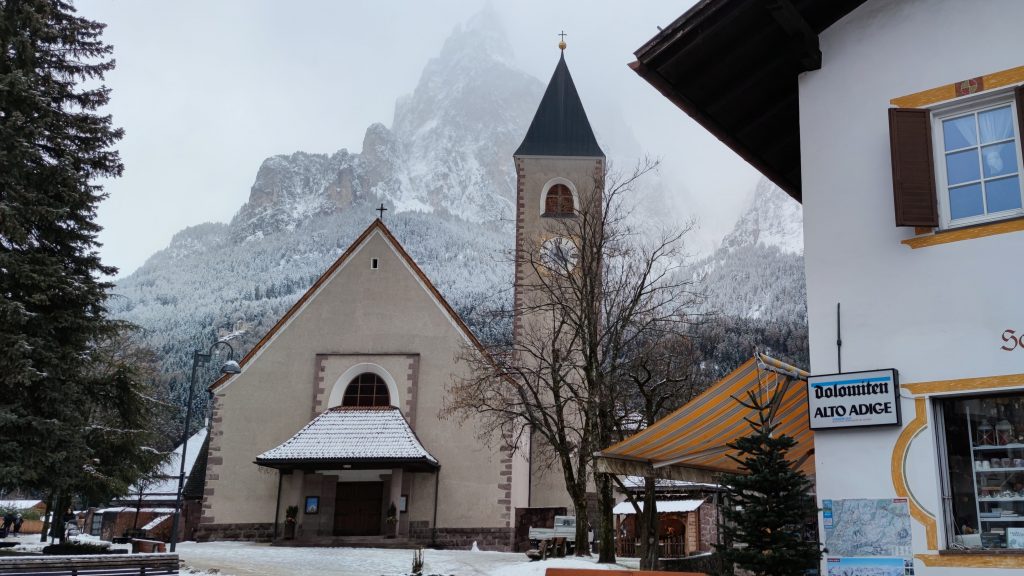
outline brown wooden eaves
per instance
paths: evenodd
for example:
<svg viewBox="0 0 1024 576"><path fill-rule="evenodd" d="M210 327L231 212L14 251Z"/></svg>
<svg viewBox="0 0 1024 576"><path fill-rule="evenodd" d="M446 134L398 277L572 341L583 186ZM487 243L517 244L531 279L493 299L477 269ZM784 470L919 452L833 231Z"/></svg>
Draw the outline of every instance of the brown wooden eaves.
<svg viewBox="0 0 1024 576"><path fill-rule="evenodd" d="M768 162L756 154L747 146L743 144L727 129L709 115L704 112L681 93L674 89L671 83L657 72L638 61L634 61L628 66L659 91L663 95L766 177L799 202L802 200L800 184L794 182L779 172Z"/></svg>

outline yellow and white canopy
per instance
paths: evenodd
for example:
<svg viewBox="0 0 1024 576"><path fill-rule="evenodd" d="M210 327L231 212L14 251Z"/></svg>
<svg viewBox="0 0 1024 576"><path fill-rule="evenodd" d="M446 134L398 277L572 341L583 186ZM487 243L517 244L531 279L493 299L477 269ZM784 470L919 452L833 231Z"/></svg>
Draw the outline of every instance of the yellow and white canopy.
<svg viewBox="0 0 1024 576"><path fill-rule="evenodd" d="M813 434L808 425L806 386L808 373L762 354L757 354L720 381L685 405L643 430L599 452L605 469L611 471L629 469L628 463L638 464L657 477L675 477L673 470L685 469L709 474L741 472L739 465L728 456L738 454L726 444L752 433L747 420L756 416L752 410L740 404L739 400L747 401L747 393L752 392L763 401L775 398L770 417L777 423L776 432L794 438L796 443L788 455L804 473L813 474ZM633 470L642 470L634 465Z"/></svg>

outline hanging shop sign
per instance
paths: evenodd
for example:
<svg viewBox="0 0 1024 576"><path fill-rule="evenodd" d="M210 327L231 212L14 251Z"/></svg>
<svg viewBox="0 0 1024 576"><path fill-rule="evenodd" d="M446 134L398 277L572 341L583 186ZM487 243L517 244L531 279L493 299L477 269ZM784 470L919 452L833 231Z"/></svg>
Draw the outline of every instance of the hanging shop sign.
<svg viewBox="0 0 1024 576"><path fill-rule="evenodd" d="M901 425L901 415L899 397L898 372L894 369L811 376L807 380L808 411L811 430L839 428L893 425Z"/></svg>

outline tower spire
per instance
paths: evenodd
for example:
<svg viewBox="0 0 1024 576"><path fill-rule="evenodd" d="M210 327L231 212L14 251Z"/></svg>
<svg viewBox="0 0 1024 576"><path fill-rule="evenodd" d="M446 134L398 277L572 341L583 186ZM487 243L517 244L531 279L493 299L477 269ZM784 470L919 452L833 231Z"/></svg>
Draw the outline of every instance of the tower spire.
<svg viewBox="0 0 1024 576"><path fill-rule="evenodd" d="M558 62L526 135L515 155L552 156L605 157L595 137L564 57L564 40L560 45L562 51Z"/></svg>

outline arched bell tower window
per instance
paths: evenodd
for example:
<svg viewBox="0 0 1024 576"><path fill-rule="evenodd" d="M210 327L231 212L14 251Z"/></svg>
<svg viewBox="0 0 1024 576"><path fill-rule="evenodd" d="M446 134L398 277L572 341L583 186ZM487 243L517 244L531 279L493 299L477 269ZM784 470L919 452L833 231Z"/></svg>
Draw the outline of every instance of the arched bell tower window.
<svg viewBox="0 0 1024 576"><path fill-rule="evenodd" d="M387 385L381 377L374 373L365 372L355 377L348 385L345 390L342 401L342 406L368 407L373 406L390 406L390 398Z"/></svg>
<svg viewBox="0 0 1024 576"><path fill-rule="evenodd" d="M572 190L564 184L556 183L547 190L544 201L544 210L542 215L546 217L571 216L575 213L575 204Z"/></svg>

